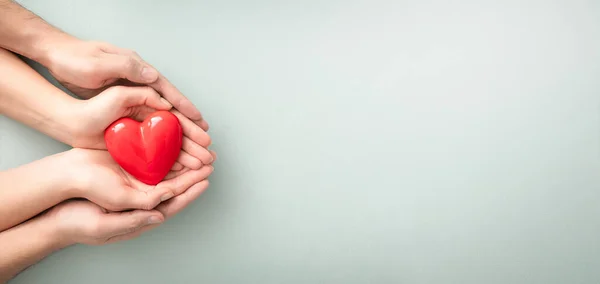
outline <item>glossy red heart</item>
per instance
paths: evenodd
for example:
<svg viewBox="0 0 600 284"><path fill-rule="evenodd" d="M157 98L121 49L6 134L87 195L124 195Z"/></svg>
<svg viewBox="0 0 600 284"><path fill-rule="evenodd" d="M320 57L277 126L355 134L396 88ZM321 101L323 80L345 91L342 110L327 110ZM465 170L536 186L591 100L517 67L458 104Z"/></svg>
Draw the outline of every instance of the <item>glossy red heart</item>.
<svg viewBox="0 0 600 284"><path fill-rule="evenodd" d="M182 142L182 128L176 116L167 111L157 111L149 116L141 123L130 118L122 118L114 122L106 129L104 137L108 151L115 161L126 171L139 180L150 185L156 185L165 177L177 159L181 150Z"/></svg>

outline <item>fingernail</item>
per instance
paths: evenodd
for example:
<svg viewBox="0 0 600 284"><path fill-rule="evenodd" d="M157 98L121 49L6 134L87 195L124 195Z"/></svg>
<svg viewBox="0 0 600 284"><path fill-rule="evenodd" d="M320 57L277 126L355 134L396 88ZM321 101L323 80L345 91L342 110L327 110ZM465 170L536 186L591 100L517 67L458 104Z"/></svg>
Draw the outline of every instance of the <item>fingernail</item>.
<svg viewBox="0 0 600 284"><path fill-rule="evenodd" d="M151 216L150 218L149 216L147 223L150 224L157 224L162 222L162 221L159 217L155 216Z"/></svg>
<svg viewBox="0 0 600 284"><path fill-rule="evenodd" d="M169 107L170 109L172 106L172 104L167 101L167 100L162 97L160 99L162 103Z"/></svg>
<svg viewBox="0 0 600 284"><path fill-rule="evenodd" d="M148 67L144 67L142 70L142 78L148 82L152 82L156 80L158 75L156 71L152 68Z"/></svg>
<svg viewBox="0 0 600 284"><path fill-rule="evenodd" d="M165 201L173 197L175 195L172 193L168 193L164 194L161 198L161 202Z"/></svg>

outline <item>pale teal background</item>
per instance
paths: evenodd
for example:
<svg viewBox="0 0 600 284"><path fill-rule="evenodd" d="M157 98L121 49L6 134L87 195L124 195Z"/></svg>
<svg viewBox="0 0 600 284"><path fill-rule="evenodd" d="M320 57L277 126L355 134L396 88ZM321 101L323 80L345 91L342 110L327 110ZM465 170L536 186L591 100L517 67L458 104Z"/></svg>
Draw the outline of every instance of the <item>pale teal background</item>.
<svg viewBox="0 0 600 284"><path fill-rule="evenodd" d="M102 247L75 246L55 254L20 275L13 283L528 283L600 283L600 1L575 0L444 1L440 0L275 1L271 0L243 1L29 1L22 3L58 27L83 38L103 40L138 51L184 92L203 112L211 124L215 150L220 154L210 189L193 205L158 229L133 241ZM68 148L4 117L0 118L0 169L8 169Z"/></svg>

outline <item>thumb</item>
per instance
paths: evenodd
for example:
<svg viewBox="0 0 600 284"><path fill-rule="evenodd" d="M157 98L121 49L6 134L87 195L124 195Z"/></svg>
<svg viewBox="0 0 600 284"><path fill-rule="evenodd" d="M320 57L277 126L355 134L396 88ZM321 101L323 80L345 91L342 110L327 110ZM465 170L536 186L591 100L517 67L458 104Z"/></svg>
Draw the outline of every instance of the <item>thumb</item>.
<svg viewBox="0 0 600 284"><path fill-rule="evenodd" d="M124 190L120 191L121 192L115 199L117 204L114 204L115 208L126 209L133 209L150 210L154 208L162 202L174 197L174 192L170 188L164 187L155 187L146 191L140 190L133 188L129 187Z"/></svg>
<svg viewBox="0 0 600 284"><path fill-rule="evenodd" d="M112 54L106 54L102 70L106 78L121 78L126 79L132 82L143 84L149 84L158 80L159 74L155 69L138 57L132 55Z"/></svg>
<svg viewBox="0 0 600 284"><path fill-rule="evenodd" d="M128 107L139 106L145 105L158 110L168 110L172 108L171 104L163 98L155 90L150 87L145 86L139 87L131 87L119 86L117 97L121 99L124 107Z"/></svg>
<svg viewBox="0 0 600 284"><path fill-rule="evenodd" d="M161 223L164 221L164 216L159 211L153 210L149 211L143 210L132 210L134 211L122 212L116 212L105 214L100 220L98 226L106 237L112 237L125 234L132 233L144 226Z"/></svg>

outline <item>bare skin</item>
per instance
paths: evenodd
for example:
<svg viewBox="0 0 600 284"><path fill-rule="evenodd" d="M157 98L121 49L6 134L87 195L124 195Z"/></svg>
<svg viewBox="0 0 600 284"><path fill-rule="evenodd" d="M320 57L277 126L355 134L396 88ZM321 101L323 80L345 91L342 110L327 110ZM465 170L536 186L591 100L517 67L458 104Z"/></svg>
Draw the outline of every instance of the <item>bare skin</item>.
<svg viewBox="0 0 600 284"><path fill-rule="evenodd" d="M151 210L160 203L183 193L190 187L206 179L212 173L213 167L208 165L196 170L180 170L155 186L147 185L137 180L119 167L106 150L76 149L78 148L47 157L17 168L0 172L0 217L0 231L7 229L20 223L63 201L75 198L84 198L91 201L105 209L112 211L121 211L133 209Z"/></svg>
<svg viewBox="0 0 600 284"><path fill-rule="evenodd" d="M103 137L103 132L112 122L121 117L131 117L138 120L142 120L151 113L157 110L171 110L179 119L184 133L183 146L178 162L182 166L192 169L198 169L203 165L212 164L212 156L207 148L211 141L207 133L201 128L186 118L167 101L153 88L146 86L115 86L107 88L100 94L88 100L78 100L67 95L47 81L13 54L5 50L0 49L0 113L19 121L50 136L57 140L74 147L97 149L106 149Z"/></svg>
<svg viewBox="0 0 600 284"><path fill-rule="evenodd" d="M0 47L22 55L38 62L45 66L61 83L78 96L87 99L95 96L109 86L117 84L122 85L123 81L150 86L175 107L186 118L206 131L210 128L196 107L174 86L152 66L146 62L134 51L114 46L108 43L91 41L83 41L56 28L12 0L0 0Z"/></svg>
<svg viewBox="0 0 600 284"><path fill-rule="evenodd" d="M159 205L152 210L136 210L125 212L110 212L89 201L72 200L59 204L43 214L8 230L0 232L0 261L0 283L4 283L15 276L21 271L56 251L74 244L100 245L133 239L145 232L154 228L179 212L201 195L208 186L208 179L194 185L183 193Z"/></svg>
<svg viewBox="0 0 600 284"><path fill-rule="evenodd" d="M80 40L56 28L11 0L0 0L0 113L19 121L59 141L78 148L41 159L26 165L0 173L0 282L5 282L24 269L55 251L73 244L99 245L133 238L157 226L183 209L199 196L208 186L208 177L213 169L211 164L216 158L215 153L207 149L212 141L207 133L209 126L195 106L184 95L153 67L133 51L102 42ZM163 182L155 186L148 186L136 180L121 169L106 152L102 134L107 126L119 117L131 117L140 121L155 110L169 110L177 116L182 126L184 136L181 155ZM83 100L72 98L49 83L11 52L30 58L45 66L59 82Z"/></svg>

